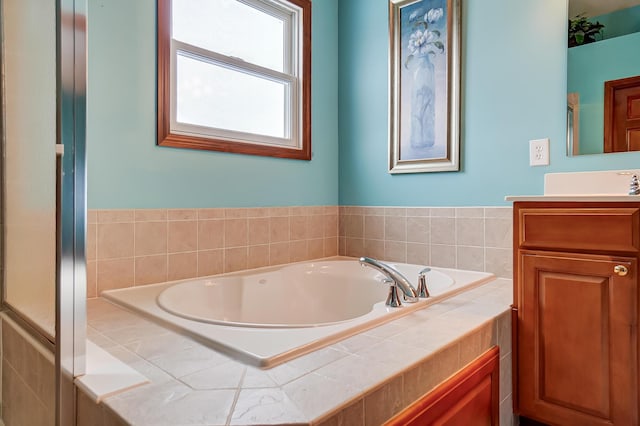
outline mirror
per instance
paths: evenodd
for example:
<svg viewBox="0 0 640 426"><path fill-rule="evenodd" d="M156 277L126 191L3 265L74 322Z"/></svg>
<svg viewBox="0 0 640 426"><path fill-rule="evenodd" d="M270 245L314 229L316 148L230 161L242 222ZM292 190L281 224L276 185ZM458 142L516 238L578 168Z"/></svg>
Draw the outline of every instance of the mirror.
<svg viewBox="0 0 640 426"><path fill-rule="evenodd" d="M637 90L640 95L640 77L635 80L629 77L640 76L640 57L637 53L640 42L640 0L568 0L570 35L571 27L575 28L582 23L576 22L576 17L584 17L593 24L602 24L603 28L596 27L592 31L579 32L568 45L576 45L576 40L583 43L568 48L567 67L567 152L568 156L577 155L640 150L640 100L633 101L633 95L628 103L633 121L629 124L620 124L616 114L616 103L620 104L620 92L625 92L624 96L628 96L629 88L637 84ZM596 41L590 42L590 38Z"/></svg>

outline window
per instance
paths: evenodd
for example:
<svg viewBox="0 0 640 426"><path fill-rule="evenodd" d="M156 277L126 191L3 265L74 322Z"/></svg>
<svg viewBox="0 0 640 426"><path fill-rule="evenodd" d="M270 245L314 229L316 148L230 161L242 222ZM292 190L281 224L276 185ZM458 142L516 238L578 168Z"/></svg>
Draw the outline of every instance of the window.
<svg viewBox="0 0 640 426"><path fill-rule="evenodd" d="M311 0L158 0L158 145L310 160L311 156L310 96L311 24Z"/></svg>

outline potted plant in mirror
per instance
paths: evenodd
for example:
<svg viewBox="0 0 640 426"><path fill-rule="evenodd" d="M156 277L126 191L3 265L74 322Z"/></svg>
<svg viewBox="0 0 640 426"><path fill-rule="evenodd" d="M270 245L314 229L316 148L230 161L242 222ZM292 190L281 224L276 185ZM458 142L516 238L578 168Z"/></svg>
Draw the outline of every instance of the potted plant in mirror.
<svg viewBox="0 0 640 426"><path fill-rule="evenodd" d="M569 20L568 31L568 46L573 47L594 42L596 41L595 37L597 33L601 35L601 31L605 26L597 21L595 23L588 20L583 14L580 14Z"/></svg>

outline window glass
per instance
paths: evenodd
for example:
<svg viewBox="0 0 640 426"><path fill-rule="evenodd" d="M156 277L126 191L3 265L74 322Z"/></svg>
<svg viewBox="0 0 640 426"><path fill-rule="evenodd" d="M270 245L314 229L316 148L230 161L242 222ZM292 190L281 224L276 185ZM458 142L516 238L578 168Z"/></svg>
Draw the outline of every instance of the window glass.
<svg viewBox="0 0 640 426"><path fill-rule="evenodd" d="M284 72L285 32L285 27L282 16L278 17L235 0L173 0L172 19L172 35L174 39L199 47L228 56L232 56L254 64L278 71Z"/></svg>
<svg viewBox="0 0 640 426"><path fill-rule="evenodd" d="M177 122L282 138L288 137L285 131L285 102L287 91L287 84L253 75L213 63L198 60L178 53L177 68Z"/></svg>

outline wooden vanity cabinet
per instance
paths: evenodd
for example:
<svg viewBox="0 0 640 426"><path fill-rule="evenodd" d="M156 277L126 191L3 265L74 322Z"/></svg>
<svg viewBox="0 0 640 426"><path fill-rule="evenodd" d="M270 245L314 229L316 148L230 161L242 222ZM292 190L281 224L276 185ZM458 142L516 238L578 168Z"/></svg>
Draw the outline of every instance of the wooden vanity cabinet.
<svg viewBox="0 0 640 426"><path fill-rule="evenodd" d="M557 425L638 425L638 256L640 252L640 203L605 203L515 202L514 207L514 407L516 413L541 422Z"/></svg>

